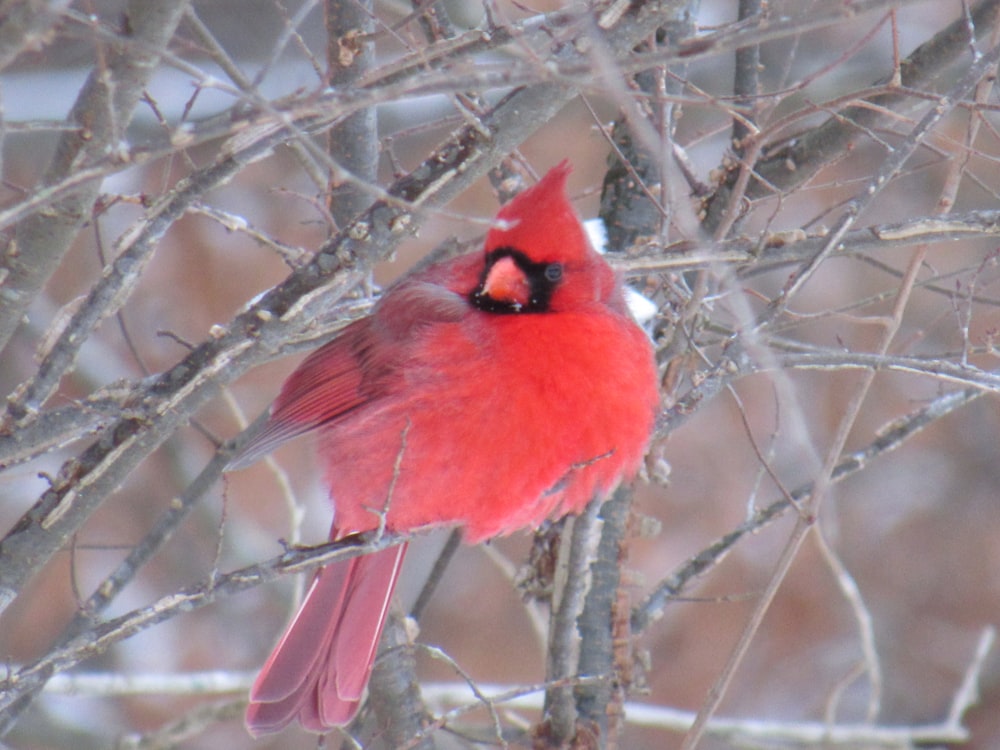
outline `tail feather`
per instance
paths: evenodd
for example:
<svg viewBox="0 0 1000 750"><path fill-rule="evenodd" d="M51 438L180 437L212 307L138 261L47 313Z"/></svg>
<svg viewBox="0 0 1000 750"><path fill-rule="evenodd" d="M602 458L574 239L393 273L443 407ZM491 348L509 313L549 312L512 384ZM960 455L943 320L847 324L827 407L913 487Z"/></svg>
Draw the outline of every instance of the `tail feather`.
<svg viewBox="0 0 1000 750"><path fill-rule="evenodd" d="M297 717L305 728L320 732L347 724L358 711L406 548L405 544L325 567L317 574L302 606L262 669L251 690L246 719L248 729L255 735L278 731Z"/></svg>

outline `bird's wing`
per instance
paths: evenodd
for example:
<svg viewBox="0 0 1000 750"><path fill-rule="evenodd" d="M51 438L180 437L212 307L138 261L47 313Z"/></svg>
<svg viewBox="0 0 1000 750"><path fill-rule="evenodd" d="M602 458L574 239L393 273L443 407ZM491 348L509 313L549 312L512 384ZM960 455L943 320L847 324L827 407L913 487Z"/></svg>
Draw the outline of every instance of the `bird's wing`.
<svg viewBox="0 0 1000 750"><path fill-rule="evenodd" d="M279 395L272 405L269 419L264 426L240 451L229 463L228 469L238 469L250 465L286 441L350 412L368 400L363 384L365 379L364 367L365 341L369 337L370 317L351 324L335 339L321 347L306 358L285 382Z"/></svg>
<svg viewBox="0 0 1000 750"><path fill-rule="evenodd" d="M404 282L388 292L371 316L352 323L335 338L308 356L287 379L272 406L268 421L228 464L229 469L239 469L250 465L286 441L344 418L355 410L393 392L402 381L401 370L408 358L407 344L413 341L417 329L438 323L455 322L467 313L468 307L462 297L442 286L417 279Z"/></svg>

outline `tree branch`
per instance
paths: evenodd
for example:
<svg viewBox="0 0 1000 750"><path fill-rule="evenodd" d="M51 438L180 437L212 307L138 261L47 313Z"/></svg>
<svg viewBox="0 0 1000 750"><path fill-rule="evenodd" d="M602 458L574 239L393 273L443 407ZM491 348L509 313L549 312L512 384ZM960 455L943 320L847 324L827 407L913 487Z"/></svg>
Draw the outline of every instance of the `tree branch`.
<svg viewBox="0 0 1000 750"><path fill-rule="evenodd" d="M67 177L106 160L109 154L117 154L136 105L183 14L187 1L175 0L153 3L131 0L123 18L122 38L130 43L126 47L109 49L105 61L99 61L79 95L68 118L78 127L64 133L43 181L44 185L54 185ZM0 259L0 351L4 350L30 303L58 265L82 225L89 217L100 186L100 179L95 174L55 202L46 211L28 217L18 224L15 238L16 252L7 251Z"/></svg>

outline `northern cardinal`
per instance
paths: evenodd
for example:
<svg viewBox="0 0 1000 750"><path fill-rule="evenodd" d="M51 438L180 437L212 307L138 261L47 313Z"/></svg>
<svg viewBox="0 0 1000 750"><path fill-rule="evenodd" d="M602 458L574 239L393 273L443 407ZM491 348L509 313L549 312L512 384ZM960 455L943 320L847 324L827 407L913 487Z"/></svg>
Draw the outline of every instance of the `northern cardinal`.
<svg viewBox="0 0 1000 750"><path fill-rule="evenodd" d="M592 498L608 494L620 481L638 472L658 405L657 373L650 341L630 317L617 275L590 245L564 191L570 166L565 161L502 208L486 238L484 250L443 262L408 276L386 293L370 313L306 359L284 384L264 429L233 463L242 467L287 439L314 430L334 511L331 540L380 528L397 534L439 526L462 526L464 542L475 543L582 510ZM277 731L296 718L308 730L323 732L349 722L359 709L406 546L402 545L324 567L315 576L302 606L262 669L251 690L246 724L253 735Z"/></svg>

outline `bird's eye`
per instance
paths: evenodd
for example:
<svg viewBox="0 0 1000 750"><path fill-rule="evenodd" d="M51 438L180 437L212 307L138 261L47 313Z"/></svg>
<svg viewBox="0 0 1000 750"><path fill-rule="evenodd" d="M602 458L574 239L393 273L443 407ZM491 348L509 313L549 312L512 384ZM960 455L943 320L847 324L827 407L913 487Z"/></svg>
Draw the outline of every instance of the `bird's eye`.
<svg viewBox="0 0 1000 750"><path fill-rule="evenodd" d="M560 263L552 263L545 267L544 273L546 280L553 283L558 282L562 279L563 273L563 265Z"/></svg>

